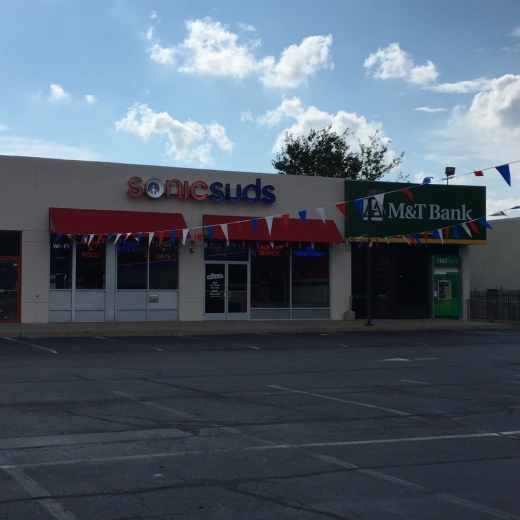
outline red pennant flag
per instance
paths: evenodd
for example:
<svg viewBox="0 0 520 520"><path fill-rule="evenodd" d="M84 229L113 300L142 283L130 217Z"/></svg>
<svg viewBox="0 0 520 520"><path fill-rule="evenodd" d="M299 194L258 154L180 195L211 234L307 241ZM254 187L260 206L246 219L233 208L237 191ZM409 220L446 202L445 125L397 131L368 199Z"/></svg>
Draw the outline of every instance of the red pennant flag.
<svg viewBox="0 0 520 520"><path fill-rule="evenodd" d="M404 189L397 190L397 191L405 193L409 198L409 199L413 201L413 195L411 191L407 188L402 188Z"/></svg>
<svg viewBox="0 0 520 520"><path fill-rule="evenodd" d="M165 232L163 231L159 232L158 231L159 245L160 246L161 246L164 238Z"/></svg>
<svg viewBox="0 0 520 520"><path fill-rule="evenodd" d="M345 218L346 218L346 215L345 202L335 203L336 208L342 213Z"/></svg>
<svg viewBox="0 0 520 520"><path fill-rule="evenodd" d="M202 241L202 231L200 227L196 227L195 229L194 227L194 240L197 241Z"/></svg>
<svg viewBox="0 0 520 520"><path fill-rule="evenodd" d="M430 233L426 231L425 233L424 231L425 243L426 245L427 243L429 234Z"/></svg>
<svg viewBox="0 0 520 520"><path fill-rule="evenodd" d="M476 225L474 221L469 221L468 223L472 229L476 234L480 234Z"/></svg>
<svg viewBox="0 0 520 520"><path fill-rule="evenodd" d="M285 230L287 230L289 225L289 219L290 215L288 214L283 214L282 217L283 225Z"/></svg>
<svg viewBox="0 0 520 520"><path fill-rule="evenodd" d="M449 237L449 228L444 228L444 231L445 239L448 239Z"/></svg>
<svg viewBox="0 0 520 520"><path fill-rule="evenodd" d="M476 176L484 176L483 172L479 170L477 171L478 170L474 170L475 177Z"/></svg>
<svg viewBox="0 0 520 520"><path fill-rule="evenodd" d="M379 241L377 237L375 237L374 240L376 241L376 245L379 246Z"/></svg>

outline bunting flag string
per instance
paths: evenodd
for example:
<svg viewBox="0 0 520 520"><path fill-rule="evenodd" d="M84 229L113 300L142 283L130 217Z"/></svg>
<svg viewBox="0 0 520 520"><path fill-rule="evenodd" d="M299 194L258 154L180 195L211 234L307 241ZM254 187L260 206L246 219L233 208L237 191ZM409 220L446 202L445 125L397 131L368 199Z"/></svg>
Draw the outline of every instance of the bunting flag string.
<svg viewBox="0 0 520 520"><path fill-rule="evenodd" d="M226 243L229 244L228 226L228 224L222 224L220 225L223 233L226 239Z"/></svg>

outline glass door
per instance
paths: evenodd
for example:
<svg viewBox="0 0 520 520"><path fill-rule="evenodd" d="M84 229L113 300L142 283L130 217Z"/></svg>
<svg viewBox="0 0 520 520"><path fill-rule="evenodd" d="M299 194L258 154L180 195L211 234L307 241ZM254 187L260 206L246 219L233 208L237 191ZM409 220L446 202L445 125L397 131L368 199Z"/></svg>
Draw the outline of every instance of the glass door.
<svg viewBox="0 0 520 520"><path fill-rule="evenodd" d="M19 316L19 261L0 260L0 322L15 322L20 321Z"/></svg>
<svg viewBox="0 0 520 520"><path fill-rule="evenodd" d="M248 270L248 263L234 263L205 263L205 319L211 319L218 320L249 319Z"/></svg>

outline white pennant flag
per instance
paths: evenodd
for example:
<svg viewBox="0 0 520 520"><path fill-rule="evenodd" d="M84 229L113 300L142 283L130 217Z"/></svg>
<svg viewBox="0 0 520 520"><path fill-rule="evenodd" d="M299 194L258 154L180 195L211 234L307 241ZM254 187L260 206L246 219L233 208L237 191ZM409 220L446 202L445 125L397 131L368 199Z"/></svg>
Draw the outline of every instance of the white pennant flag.
<svg viewBox="0 0 520 520"><path fill-rule="evenodd" d="M154 236L154 232L150 232L148 233L149 237L149 245L148 243L149 247L152 243L152 241Z"/></svg>
<svg viewBox="0 0 520 520"><path fill-rule="evenodd" d="M325 208L323 207L319 208L316 208L317 213L321 216L320 217L324 223L326 223L325 218Z"/></svg>
<svg viewBox="0 0 520 520"><path fill-rule="evenodd" d="M411 244L409 240L408 240L406 236L402 235L402 237L405 241L407 244L411 246Z"/></svg>
<svg viewBox="0 0 520 520"><path fill-rule="evenodd" d="M274 248L274 243L275 245L274 241L272 241L270 242L271 248Z"/></svg>
<svg viewBox="0 0 520 520"><path fill-rule="evenodd" d="M314 249L314 243L311 243L311 247L313 251Z"/></svg>
<svg viewBox="0 0 520 520"><path fill-rule="evenodd" d="M444 240L443 235L443 231L442 229L438 229L437 231L439 235L441 240L441 244L443 245Z"/></svg>
<svg viewBox="0 0 520 520"><path fill-rule="evenodd" d="M183 235L182 242L184 246L185 244L185 243L189 230L188 228L184 229L183 230Z"/></svg>
<svg viewBox="0 0 520 520"><path fill-rule="evenodd" d="M381 213L384 213L384 208L383 204L385 193L381 193L381 194L374 195L374 198L381 211Z"/></svg>
<svg viewBox="0 0 520 520"><path fill-rule="evenodd" d="M387 237L385 237L385 240L387 244L390 244L389 238Z"/></svg>
<svg viewBox="0 0 520 520"><path fill-rule="evenodd" d="M89 236L88 245L90 246L91 243L95 235L96 234L90 234Z"/></svg>
<svg viewBox="0 0 520 520"><path fill-rule="evenodd" d="M226 239L227 244L229 244L228 228L228 224L221 224L221 228L224 235Z"/></svg>
<svg viewBox="0 0 520 520"><path fill-rule="evenodd" d="M273 217L271 216L269 217L265 217L266 223L267 223L268 231L269 235L271 235L272 225L273 221Z"/></svg>
<svg viewBox="0 0 520 520"><path fill-rule="evenodd" d="M372 247L373 245L373 240L371 237L369 247Z"/></svg>
<svg viewBox="0 0 520 520"><path fill-rule="evenodd" d="M114 243L114 244L118 244L117 243L122 234L120 233L119 232L116 236Z"/></svg>
<svg viewBox="0 0 520 520"><path fill-rule="evenodd" d="M127 233L125 239L124 237L124 241L126 241L132 233Z"/></svg>
<svg viewBox="0 0 520 520"><path fill-rule="evenodd" d="M461 225L466 232L470 237L472 237L472 233L470 232L469 228L466 223L462 223Z"/></svg>

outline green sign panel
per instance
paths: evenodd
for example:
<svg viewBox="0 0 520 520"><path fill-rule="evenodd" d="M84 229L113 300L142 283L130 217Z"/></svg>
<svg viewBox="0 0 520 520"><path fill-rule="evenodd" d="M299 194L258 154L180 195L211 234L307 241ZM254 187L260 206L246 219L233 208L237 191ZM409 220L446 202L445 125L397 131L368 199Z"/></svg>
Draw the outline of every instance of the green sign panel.
<svg viewBox="0 0 520 520"><path fill-rule="evenodd" d="M421 241L426 238L423 233L428 232L428 240L434 240L433 232L442 232L443 241L449 243L481 243L486 241L486 229L477 219L486 218L486 187L398 183L375 181L353 181L345 180L346 212L346 237L360 237L367 234L369 198L369 191L378 190L380 194L373 194L372 205L371 233L373 237L389 237L406 235L418 235Z"/></svg>
<svg viewBox="0 0 520 520"><path fill-rule="evenodd" d="M461 267L461 257L458 255L444 255L442 256L438 255L434 255L433 258L434 263L434 267L457 267L457 268Z"/></svg>

